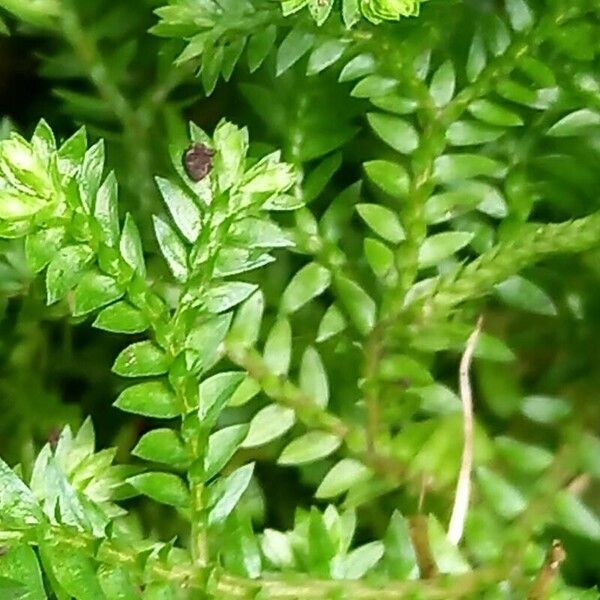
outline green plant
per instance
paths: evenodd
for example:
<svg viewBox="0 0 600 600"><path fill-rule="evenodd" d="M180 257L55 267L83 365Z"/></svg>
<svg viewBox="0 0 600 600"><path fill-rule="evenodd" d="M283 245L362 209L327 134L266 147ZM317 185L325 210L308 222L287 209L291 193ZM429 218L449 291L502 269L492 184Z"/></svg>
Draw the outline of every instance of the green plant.
<svg viewBox="0 0 600 600"><path fill-rule="evenodd" d="M69 0L0 0L23 34L41 33L50 41L39 68L51 81L68 75L71 82L55 84L62 106L50 105L48 119L59 113L87 124L61 141L44 119L29 138L13 129L0 140L0 290L4 304L2 388L7 399L4 454L14 467L0 460L0 598L101 600L212 598L597 598L585 566L586 549L600 546L599 506L585 495L600 473L599 415L589 398L598 383L579 374L596 366L584 347L595 334L593 313L600 229L598 157L600 86L596 73L600 9L598 2L413 0L170 0L167 4L94 1L84 8ZM102 439L116 447L97 451L93 423L56 395L58 364L92 384L81 404L99 420ZM91 350L74 348L72 336L92 324ZM106 358L118 347L112 370L119 382L107 383ZM563 338L543 341L550 322ZM564 351L548 360L541 355L548 345ZM230 97L248 107L220 110ZM107 406L114 386L118 411ZM247 122L251 132L222 117Z"/></svg>

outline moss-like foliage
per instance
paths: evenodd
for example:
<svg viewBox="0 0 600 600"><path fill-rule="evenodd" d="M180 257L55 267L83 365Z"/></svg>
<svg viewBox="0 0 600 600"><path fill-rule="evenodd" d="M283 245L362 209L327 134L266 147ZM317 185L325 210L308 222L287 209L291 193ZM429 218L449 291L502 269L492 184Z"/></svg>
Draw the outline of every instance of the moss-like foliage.
<svg viewBox="0 0 600 600"><path fill-rule="evenodd" d="M2 303L0 465L0 598L77 600L188 599L596 598L600 525L593 490L600 472L599 414L596 407L597 261L600 244L600 85L597 55L600 15L598 2L411 0L171 0L167 4L68 0L0 0L6 32L43 44L38 70L54 91L37 123L3 124L0 134L0 296Z"/></svg>

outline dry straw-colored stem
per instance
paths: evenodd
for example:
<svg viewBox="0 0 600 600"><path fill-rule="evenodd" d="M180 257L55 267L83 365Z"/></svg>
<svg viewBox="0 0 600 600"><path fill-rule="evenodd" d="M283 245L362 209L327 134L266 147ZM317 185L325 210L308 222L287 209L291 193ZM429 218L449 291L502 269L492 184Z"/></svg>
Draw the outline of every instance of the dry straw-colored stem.
<svg viewBox="0 0 600 600"><path fill-rule="evenodd" d="M468 339L460 364L459 373L459 383L463 414L463 450L455 497L448 530L448 538L452 544L457 545L462 537L469 503L471 484L471 475L473 460L473 401L469 375L471 363L481 330L483 320L480 316L473 332Z"/></svg>

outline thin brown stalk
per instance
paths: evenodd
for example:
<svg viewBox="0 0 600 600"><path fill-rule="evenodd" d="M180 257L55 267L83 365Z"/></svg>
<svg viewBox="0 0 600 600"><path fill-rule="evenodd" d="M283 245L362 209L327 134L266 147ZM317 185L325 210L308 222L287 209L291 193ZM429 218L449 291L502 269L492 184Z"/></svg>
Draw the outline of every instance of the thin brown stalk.
<svg viewBox="0 0 600 600"><path fill-rule="evenodd" d="M550 596L551 586L562 563L566 558L566 554L560 540L554 540L549 550L545 561L535 580L534 584L527 597L527 600L547 600Z"/></svg>
<svg viewBox="0 0 600 600"><path fill-rule="evenodd" d="M421 514L417 514L409 519L409 528L411 540L413 545L421 579L431 579L437 576L439 572L432 553L429 541L427 516Z"/></svg>

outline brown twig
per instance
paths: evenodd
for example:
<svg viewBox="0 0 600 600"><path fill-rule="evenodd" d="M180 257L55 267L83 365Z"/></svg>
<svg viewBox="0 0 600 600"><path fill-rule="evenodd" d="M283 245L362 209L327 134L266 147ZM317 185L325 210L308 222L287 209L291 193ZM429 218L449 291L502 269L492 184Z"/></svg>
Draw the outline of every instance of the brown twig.
<svg viewBox="0 0 600 600"><path fill-rule="evenodd" d="M567 486L567 490L572 493L576 495L580 495L586 491L589 486L591 482L591 478L589 474L584 473L575 477Z"/></svg>
<svg viewBox="0 0 600 600"><path fill-rule="evenodd" d="M535 580L534 584L527 597L527 600L544 600L550 597L549 594L551 585L559 569L561 564L566 558L566 554L564 548L559 540L554 540L549 550L545 561Z"/></svg>
<svg viewBox="0 0 600 600"><path fill-rule="evenodd" d="M431 551L428 534L428 524L427 517L421 514L417 514L409 519L409 528L411 540L413 545L421 579L431 579L437 576L439 572Z"/></svg>
<svg viewBox="0 0 600 600"><path fill-rule="evenodd" d="M460 393L463 412L463 434L464 438L460 469L457 483L455 499L451 515L448 531L448 538L452 544L458 544L463 534L464 526L467 514L470 495L472 466L473 460L473 410L472 393L469 376L471 363L481 330L483 319L480 315L474 330L467 341L464 353L460 361L459 376Z"/></svg>

